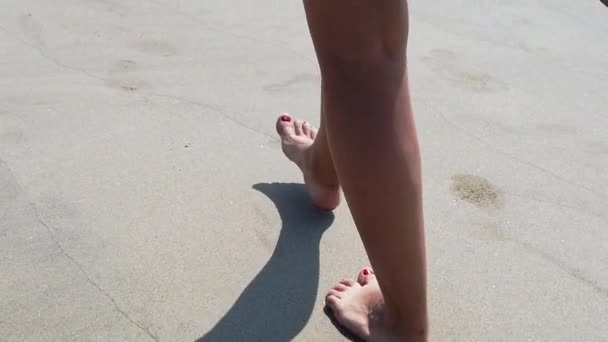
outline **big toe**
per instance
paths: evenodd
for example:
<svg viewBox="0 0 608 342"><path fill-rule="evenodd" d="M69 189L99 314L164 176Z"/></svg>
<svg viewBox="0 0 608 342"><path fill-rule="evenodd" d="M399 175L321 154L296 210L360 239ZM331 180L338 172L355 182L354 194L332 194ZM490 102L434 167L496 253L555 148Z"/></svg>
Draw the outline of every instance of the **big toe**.
<svg viewBox="0 0 608 342"><path fill-rule="evenodd" d="M370 267L364 267L359 273L357 278L357 282L361 285L363 286L374 280L375 280L375 274L372 268Z"/></svg>
<svg viewBox="0 0 608 342"><path fill-rule="evenodd" d="M276 124L276 127L278 134L282 137L292 136L295 135L295 130L294 121L290 115L285 113L278 117Z"/></svg>

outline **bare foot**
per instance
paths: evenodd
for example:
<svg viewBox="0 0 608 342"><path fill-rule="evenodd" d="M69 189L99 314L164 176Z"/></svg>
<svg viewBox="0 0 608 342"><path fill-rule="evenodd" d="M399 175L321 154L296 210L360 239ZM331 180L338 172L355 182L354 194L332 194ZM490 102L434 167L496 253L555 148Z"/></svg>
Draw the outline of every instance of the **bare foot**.
<svg viewBox="0 0 608 342"><path fill-rule="evenodd" d="M336 208L340 202L339 185L336 180L332 181L323 181L319 171L314 169L311 151L317 132L310 124L304 121L294 120L287 114L284 114L277 119L276 127L281 139L282 145L282 149L287 158L295 163L302 171L307 190L314 205L324 210L332 210Z"/></svg>
<svg viewBox="0 0 608 342"><path fill-rule="evenodd" d="M379 341L383 342L394 341L406 341L426 340L422 338L408 338L390 331L386 328L384 312L384 300L378 283L375 274L371 268L367 267L360 271L356 281L351 279L344 279L331 289L326 296L326 304L331 309L336 320L343 326L358 337L365 341Z"/></svg>

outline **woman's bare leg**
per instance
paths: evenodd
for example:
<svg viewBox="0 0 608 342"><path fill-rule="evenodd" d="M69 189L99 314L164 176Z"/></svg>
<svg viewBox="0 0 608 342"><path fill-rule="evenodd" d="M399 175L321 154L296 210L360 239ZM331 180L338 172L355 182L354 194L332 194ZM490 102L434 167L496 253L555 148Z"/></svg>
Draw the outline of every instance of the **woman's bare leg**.
<svg viewBox="0 0 608 342"><path fill-rule="evenodd" d="M341 323L364 339L373 340L425 340L427 336L426 271L420 157L407 80L406 59L408 24L407 3L402 0L369 1L365 0L304 0L307 18L322 74L322 92L327 140L337 175L376 276L362 285L354 281L344 280L329 292L327 301Z"/></svg>

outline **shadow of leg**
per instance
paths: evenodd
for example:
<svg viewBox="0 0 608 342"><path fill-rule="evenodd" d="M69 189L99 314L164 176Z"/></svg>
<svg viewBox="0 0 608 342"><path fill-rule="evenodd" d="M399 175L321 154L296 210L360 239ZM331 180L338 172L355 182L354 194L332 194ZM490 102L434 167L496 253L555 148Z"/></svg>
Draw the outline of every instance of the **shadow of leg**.
<svg viewBox="0 0 608 342"><path fill-rule="evenodd" d="M288 341L295 337L303 328L309 319L316 300L319 276L319 245L322 234L332 224L334 217L331 213L319 211L311 205L303 185L299 184L264 183L252 186L271 199L279 212L282 222L282 227L277 244L271 257L267 263L241 294L235 303L219 322L206 334L198 340L199 342L222 341Z"/></svg>

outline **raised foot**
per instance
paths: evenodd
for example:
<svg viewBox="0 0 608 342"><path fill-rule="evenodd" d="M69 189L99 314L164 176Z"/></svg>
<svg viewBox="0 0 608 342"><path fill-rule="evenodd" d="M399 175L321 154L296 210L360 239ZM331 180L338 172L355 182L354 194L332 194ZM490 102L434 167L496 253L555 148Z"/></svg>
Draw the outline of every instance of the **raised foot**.
<svg viewBox="0 0 608 342"><path fill-rule="evenodd" d="M312 150L314 141L317 135L317 131L307 122L298 120L293 120L288 114L284 114L278 118L276 125L277 131L281 139L282 149L287 158L296 164L301 170L308 193L314 205L323 210L333 210L339 205L340 201L339 185L334 176L327 176L328 172L323 172L324 165L315 165ZM333 168L333 164L329 167Z"/></svg>

